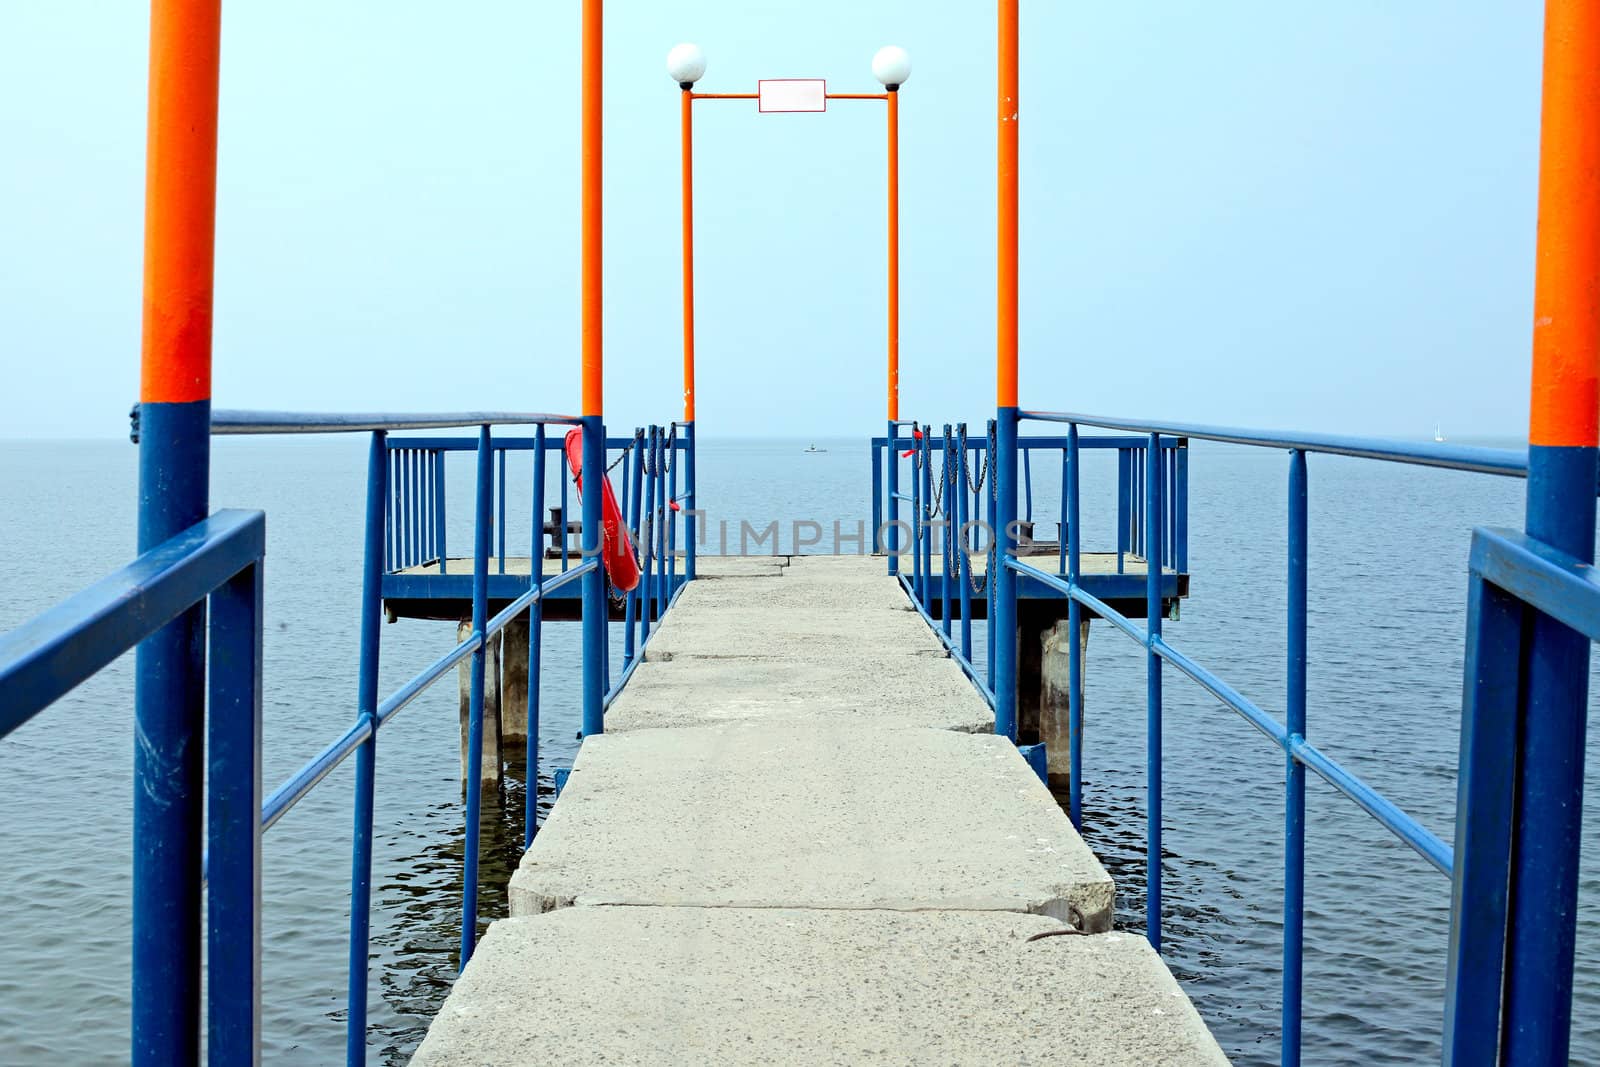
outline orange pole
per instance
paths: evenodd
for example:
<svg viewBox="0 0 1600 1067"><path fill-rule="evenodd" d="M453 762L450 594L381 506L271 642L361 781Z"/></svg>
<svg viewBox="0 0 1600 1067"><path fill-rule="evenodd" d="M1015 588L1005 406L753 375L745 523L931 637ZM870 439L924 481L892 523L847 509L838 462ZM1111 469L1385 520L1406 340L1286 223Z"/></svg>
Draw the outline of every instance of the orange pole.
<svg viewBox="0 0 1600 1067"><path fill-rule="evenodd" d="M898 420L899 378L899 171L898 148L898 91L892 91L887 94L888 240L888 322L887 419Z"/></svg>
<svg viewBox="0 0 1600 1067"><path fill-rule="evenodd" d="M582 11L582 95L581 294L582 412L586 417L603 415L602 217L602 0L584 0Z"/></svg>
<svg viewBox="0 0 1600 1067"><path fill-rule="evenodd" d="M1600 3L1552 0L1546 6L1544 93L1542 107L1530 434L1530 444L1537 446L1595 446L1600 428L1600 251Z"/></svg>
<svg viewBox="0 0 1600 1067"><path fill-rule="evenodd" d="M1016 407L1018 402L1018 218L1019 0L999 0L998 148L997 373L997 407Z"/></svg>
<svg viewBox="0 0 1600 1067"><path fill-rule="evenodd" d="M140 398L146 403L181 403L211 398L211 364L220 0L165 0L152 6L146 172L144 285Z"/></svg>
<svg viewBox="0 0 1600 1067"><path fill-rule="evenodd" d="M681 96L682 299L684 420L691 423L695 420L695 406L694 389L695 381L694 358L695 334L694 311L693 192L692 92L683 90Z"/></svg>

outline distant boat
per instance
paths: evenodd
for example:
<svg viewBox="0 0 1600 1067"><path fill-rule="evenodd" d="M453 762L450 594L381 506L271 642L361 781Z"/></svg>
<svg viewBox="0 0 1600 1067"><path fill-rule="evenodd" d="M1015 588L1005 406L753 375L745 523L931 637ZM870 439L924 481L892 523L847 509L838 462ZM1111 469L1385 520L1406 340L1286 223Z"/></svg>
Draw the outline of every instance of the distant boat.
<svg viewBox="0 0 1600 1067"><path fill-rule="evenodd" d="M804 450L807 453L826 453L827 449L819 449L812 443L808 448Z"/></svg>
<svg viewBox="0 0 1600 1067"><path fill-rule="evenodd" d="M1445 442L1446 438L1442 435L1440 424L1436 424L1433 440L1439 443Z"/></svg>

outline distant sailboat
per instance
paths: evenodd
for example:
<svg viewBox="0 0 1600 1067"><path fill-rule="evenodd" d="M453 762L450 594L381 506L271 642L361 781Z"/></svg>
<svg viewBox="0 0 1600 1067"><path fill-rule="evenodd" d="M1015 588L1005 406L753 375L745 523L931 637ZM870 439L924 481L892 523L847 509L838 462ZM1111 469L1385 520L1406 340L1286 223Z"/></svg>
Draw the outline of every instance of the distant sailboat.
<svg viewBox="0 0 1600 1067"><path fill-rule="evenodd" d="M1441 443L1446 441L1446 439L1442 433L1440 424L1436 424L1433 440L1437 443Z"/></svg>
<svg viewBox="0 0 1600 1067"><path fill-rule="evenodd" d="M819 449L812 443L808 448L804 450L807 453L824 453L828 451L825 449Z"/></svg>

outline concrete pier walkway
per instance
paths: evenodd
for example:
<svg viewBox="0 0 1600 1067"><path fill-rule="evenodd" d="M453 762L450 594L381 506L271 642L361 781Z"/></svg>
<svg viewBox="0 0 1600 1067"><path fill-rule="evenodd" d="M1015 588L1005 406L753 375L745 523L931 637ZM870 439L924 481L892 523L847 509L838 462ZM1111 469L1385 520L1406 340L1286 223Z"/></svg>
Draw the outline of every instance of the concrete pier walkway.
<svg viewBox="0 0 1600 1067"><path fill-rule="evenodd" d="M1113 884L1041 782L1010 744L990 733L990 711L875 558L706 559L649 644L645 659L607 715L607 734L585 740L564 792L509 885L511 918L493 923L415 1055L415 1064L680 1063L1219 1064L1228 1062L1166 967L1138 933L1112 931Z"/></svg>

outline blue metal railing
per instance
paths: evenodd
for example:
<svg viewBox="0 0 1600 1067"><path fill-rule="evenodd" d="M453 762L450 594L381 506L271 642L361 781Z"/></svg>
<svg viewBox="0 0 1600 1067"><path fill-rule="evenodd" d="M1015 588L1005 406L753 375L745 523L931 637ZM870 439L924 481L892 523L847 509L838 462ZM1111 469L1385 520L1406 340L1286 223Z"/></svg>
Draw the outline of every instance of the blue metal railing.
<svg viewBox="0 0 1600 1067"><path fill-rule="evenodd" d="M890 573L898 576L911 601L992 708L995 703L993 628L988 629L989 648L985 668L979 669L972 658L974 596L985 597L985 618L991 618L996 584L986 577L994 572L994 424L982 439L969 438L967 425L945 426L940 434L909 421L912 437L872 438L873 523L877 549L888 554ZM1141 436L1107 435L1080 438L1071 435L1018 437L1017 450L1025 458L1023 485L1027 504L1021 521L1033 525L1032 454L1059 452L1061 488L1057 518L1056 575L1068 576L1068 527L1076 525L1076 494L1068 491L1076 470L1069 458L1078 450L1115 451L1117 463L1116 491L1115 574L1126 574L1130 560L1142 560L1145 550L1143 475L1148 439ZM1168 578L1187 571L1188 450L1186 438L1163 439L1159 457L1167 476L1160 487L1163 520L1159 530L1166 558L1176 561L1165 573ZM909 459L911 493L885 492L885 483L900 484L898 467ZM1063 584L1032 567L1044 587L1060 593ZM907 504L914 519L909 525L899 519L898 504ZM986 556L983 576L973 573L972 556ZM909 544L910 573L894 548ZM1169 595L1170 582L1162 584L1163 595Z"/></svg>
<svg viewBox="0 0 1600 1067"><path fill-rule="evenodd" d="M1055 575L1024 562L1008 538L1000 542L1004 568L1056 590L1068 600L1070 633L1077 634L1086 609L1144 648L1146 661L1146 931L1151 944L1160 949L1162 912L1161 834L1163 666L1172 665L1282 748L1286 760L1282 1064L1300 1064L1305 884L1305 771L1316 773L1454 882L1446 1035L1446 1064L1497 1064L1501 1035L1568 1025L1573 925L1546 891L1517 881L1516 847L1568 850L1575 865L1577 840L1552 842L1549 829L1519 825L1511 808L1516 775L1537 775L1516 733L1517 711L1528 698L1517 672L1532 622L1523 605L1600 640L1600 583L1593 568L1519 534L1479 530L1473 539L1467 666L1455 852L1435 834L1307 739L1307 635L1308 453L1319 453L1507 476L1527 476L1527 457L1517 451L1459 446L1422 445L1346 436L1287 434L1178 423L1161 424L1086 415L1023 411L1016 418L1066 425L1065 566ZM1173 521L1171 487L1186 482L1186 452L1167 447L1179 437L1283 449L1288 452L1287 684L1282 722L1163 636L1161 574L1166 559L1185 566L1186 524ZM1130 460L1136 520L1143 532L1132 544L1148 561L1143 626L1089 593L1082 584L1079 468L1080 426L1146 434L1145 447ZM1563 923L1564 947L1545 934L1544 948L1565 949L1565 1002L1558 982L1541 984L1539 996L1505 999L1506 1021L1501 1025L1502 990L1512 990L1517 960L1506 945L1532 939L1526 928ZM1083 691L1080 644L1070 641L1070 817L1081 823ZM1520 964L1530 971L1560 965L1561 951L1525 952ZM1000 481L1015 477L1017 455L994 454ZM992 688L1015 685L1015 676L995 678Z"/></svg>
<svg viewBox="0 0 1600 1067"><path fill-rule="evenodd" d="M211 666L204 732L204 763L173 767L137 761L134 792L166 801L205 790L206 833L152 834L136 843L138 849L162 857L168 886L185 890L162 896L146 885L134 885L135 909L184 907L177 919L193 930L207 928L205 1003L208 1048L214 1063L250 1063L255 1059L259 1011L262 581L266 520L261 512L222 510L145 553L115 573L0 638L0 739L7 735L119 657L197 605L209 609L208 648ZM146 1002L146 1015L134 1017L135 1042L174 1016L198 1018L201 960L185 960L175 946L164 946L168 953L163 999ZM200 910L202 869L210 874L203 916ZM184 1012L172 1012L171 999L191 999Z"/></svg>
<svg viewBox="0 0 1600 1067"><path fill-rule="evenodd" d="M629 437L606 438L608 471L615 473L620 508L644 573L638 586L620 595L611 587L612 603L620 599L624 620L622 672L607 683L605 706L615 700L659 621L692 571L697 541L690 524L695 503L691 492L677 493L678 474L694 445L677 424L637 428ZM420 568L435 568L438 575L452 574L446 531L450 516L445 489L445 455L477 450L472 438L427 436L390 439L390 489L387 500L386 576ZM572 479L560 439L549 439L542 431L534 437L500 438L492 441L493 574L508 574L507 533L508 464L513 453L531 456L535 539L529 555L530 575L539 569L544 553L538 531L550 531L563 577L577 564L582 552L570 535L575 532L570 509ZM544 500L554 454L560 516L546 525ZM683 573L678 570L681 526ZM547 584L548 593L568 584ZM532 614L533 625L539 625L540 613Z"/></svg>
<svg viewBox="0 0 1600 1067"><path fill-rule="evenodd" d="M196 913L179 921L198 930L199 881L208 880L207 1049L212 1063L252 1062L259 1044L259 926L260 838L348 757L356 756L346 1033L347 1062L365 1062L376 746L379 729L453 668L471 660L460 964L464 967L475 947L486 655L491 639L525 611L530 615L528 779L524 845L536 830L540 621L542 604L553 593L600 570L600 561L563 550L562 572L546 577L540 565L546 458L563 445L546 439L546 427L580 420L558 415L507 413L382 416L217 411L210 426L214 434L371 433L367 480L356 721L264 799L261 780L261 562L264 549L264 515L223 510L146 553L114 575L0 638L0 738L115 659L209 597L211 666L205 765L188 772L138 763L137 793L194 792L206 787L209 828L204 855L199 840L139 838L134 853L160 855L163 887L192 874ZM447 558L443 453L469 450L476 455L470 635L384 699L377 692L384 576L392 570ZM629 530L642 548L646 578L628 600L626 670L607 695L607 704L637 661L676 585L674 458L694 446L671 429L651 428L611 442L621 453ZM536 454L529 586L491 617L488 578L494 528L498 525L501 570L505 554L507 452L525 449ZM182 1039L141 1042L140 1029L198 1016L200 962L163 949L159 980L135 998L135 1046L184 1044ZM145 908L171 909L167 896L141 884L135 869L135 924ZM476 427L475 438L390 438L391 431ZM535 426L534 438L494 441L489 422ZM585 628L599 630L598 655L609 658L605 619L585 619ZM586 641L585 676L604 677L610 665L591 663ZM138 441L140 409L134 408L133 437ZM564 498L569 468L560 462Z"/></svg>

